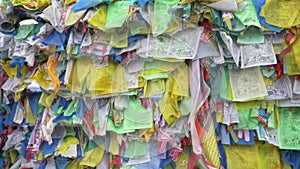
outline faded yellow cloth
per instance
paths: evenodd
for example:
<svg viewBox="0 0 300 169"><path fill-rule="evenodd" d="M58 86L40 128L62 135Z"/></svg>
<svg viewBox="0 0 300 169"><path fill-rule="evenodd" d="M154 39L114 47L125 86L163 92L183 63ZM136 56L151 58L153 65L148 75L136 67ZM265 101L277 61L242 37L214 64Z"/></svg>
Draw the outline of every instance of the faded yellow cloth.
<svg viewBox="0 0 300 169"><path fill-rule="evenodd" d="M153 124L152 128L148 129L142 129L138 130L140 139L143 140L145 140L147 142L152 138L153 134L155 131L154 125Z"/></svg>
<svg viewBox="0 0 300 169"><path fill-rule="evenodd" d="M270 85L278 79L276 75L274 78L268 78L264 76L263 78L266 86L269 86Z"/></svg>
<svg viewBox="0 0 300 169"><path fill-rule="evenodd" d="M60 154L65 154L65 153L69 148L72 144L77 144L75 145L79 144L79 140L74 136L71 136L64 138L60 147L59 147L55 150L60 152Z"/></svg>
<svg viewBox="0 0 300 169"><path fill-rule="evenodd" d="M18 151L17 150L13 150L9 152L10 160L11 162L15 162L16 158L17 160L18 155Z"/></svg>
<svg viewBox="0 0 300 169"><path fill-rule="evenodd" d="M82 162L76 159L75 158L72 162L67 165L66 169L84 169L84 166L79 164Z"/></svg>
<svg viewBox="0 0 300 169"><path fill-rule="evenodd" d="M51 83L51 80L47 80L48 74L46 70L44 69L44 65L41 65L37 71L36 71L34 75L30 80L35 80L38 84L44 88L46 88L46 89L50 87Z"/></svg>
<svg viewBox="0 0 300 169"><path fill-rule="evenodd" d="M10 63L11 62L7 62L3 65L2 69L3 67L3 69L10 78L14 78L16 76L17 72L18 65L13 68L11 68L9 67ZM22 68L21 71L22 73Z"/></svg>
<svg viewBox="0 0 300 169"><path fill-rule="evenodd" d="M83 87L86 81L86 86L89 91L93 94L100 95L118 93L127 92L128 90L125 72L124 68L118 64L111 61L109 61L108 66L106 66L99 68L94 67L93 60L89 57L81 57L76 60L72 69L70 76L69 81L65 83L68 89L72 91L81 92L86 90Z"/></svg>
<svg viewBox="0 0 300 169"><path fill-rule="evenodd" d="M84 155L83 159L80 160L80 165L82 166L86 165L85 166L95 167L100 163L103 158L105 151L104 149L99 146L100 147L97 147L89 151L84 153Z"/></svg>
<svg viewBox="0 0 300 169"><path fill-rule="evenodd" d="M141 88L145 86L146 80L143 78L141 70L138 74L138 88Z"/></svg>
<svg viewBox="0 0 300 169"><path fill-rule="evenodd" d="M293 44L292 43L292 48L295 60L299 69L300 65L300 40L299 36Z"/></svg>
<svg viewBox="0 0 300 169"><path fill-rule="evenodd" d="M114 73L112 77L112 93L117 93L128 92L128 87L125 73L125 69L121 66L117 64L117 65L115 69Z"/></svg>
<svg viewBox="0 0 300 169"><path fill-rule="evenodd" d="M37 158L40 162L41 161L44 159L43 154L43 153L44 152L40 151L37 156Z"/></svg>
<svg viewBox="0 0 300 169"><path fill-rule="evenodd" d="M54 93L48 94L44 92L43 92L40 98L39 103L40 104L48 108L50 108L52 104L53 100L54 101L56 94Z"/></svg>
<svg viewBox="0 0 300 169"><path fill-rule="evenodd" d="M281 169L281 163L279 149L273 145L256 142L253 146L239 145L224 145L225 150L228 163L231 169L263 169Z"/></svg>
<svg viewBox="0 0 300 169"><path fill-rule="evenodd" d="M83 10L76 12L71 11L73 10L69 10L67 13L64 23L65 26L69 26L73 25L83 16L86 11L87 10Z"/></svg>
<svg viewBox="0 0 300 169"><path fill-rule="evenodd" d="M77 2L77 0L65 0L64 3L66 5Z"/></svg>
<svg viewBox="0 0 300 169"><path fill-rule="evenodd" d="M203 149L205 153L206 157L210 163L214 165L216 168L220 168L221 165L218 146L216 134L214 130L214 125L215 124L211 123L210 127L204 138L204 141L202 145Z"/></svg>
<svg viewBox="0 0 300 169"><path fill-rule="evenodd" d="M178 106L178 100L179 98L175 96L172 96L173 85L174 83L174 79L170 76L167 81L166 84L166 89L165 94L162 100L159 101L159 106L160 110L162 113L164 118L169 125L172 125L180 116L180 110Z"/></svg>
<svg viewBox="0 0 300 169"><path fill-rule="evenodd" d="M160 73L170 72L175 70L176 69L177 59L176 62L172 62L156 60L154 60L150 62L149 61L145 62L145 67L143 71L143 75L145 78L150 76L153 75Z"/></svg>
<svg viewBox="0 0 300 169"><path fill-rule="evenodd" d="M230 87L226 88L228 89L228 100L234 101L232 100L234 100L233 96L232 89L230 86L231 86L230 80L228 80L228 86Z"/></svg>
<svg viewBox="0 0 300 169"><path fill-rule="evenodd" d="M293 26L299 22L299 18L297 18L300 8L300 1L296 0L288 0L290 1L282 0L266 0L265 4L262 7L260 15L264 17L265 17L267 23L276 26L283 28L289 28Z"/></svg>
<svg viewBox="0 0 300 169"><path fill-rule="evenodd" d="M13 68L9 68L11 67L9 66L11 62L11 61L7 62L3 65L2 69L3 67L3 69L10 78L12 78L16 77L17 73L18 65ZM25 79L28 72L28 67L25 65L24 65L21 70L22 77L21 78L21 82L23 83Z"/></svg>
<svg viewBox="0 0 300 169"><path fill-rule="evenodd" d="M176 169L187 169L188 167L187 163L188 164L189 157L187 153L179 153L178 158L175 162L176 165Z"/></svg>
<svg viewBox="0 0 300 169"><path fill-rule="evenodd" d="M14 98L15 102L16 102L21 99L22 95L22 92L26 89L28 85L24 83L23 83L25 79L23 77L23 79L19 85L17 91L16 89Z"/></svg>
<svg viewBox="0 0 300 169"><path fill-rule="evenodd" d="M29 9L35 10L36 9L40 9L38 8L49 6L51 4L50 0L12 0L12 4L15 6L21 5L26 8Z"/></svg>
<svg viewBox="0 0 300 169"><path fill-rule="evenodd" d="M279 55L283 50L283 46L285 45L281 44L273 44L274 53L277 55Z"/></svg>
<svg viewBox="0 0 300 169"><path fill-rule="evenodd" d="M144 91L144 97L148 98L149 97L155 96L161 94L165 91L165 84L164 79L158 79L154 80L148 80L145 82Z"/></svg>
<svg viewBox="0 0 300 169"><path fill-rule="evenodd" d="M265 109L274 105L274 101L269 101L261 100L263 101L258 100L256 101L240 102L234 102L234 108L237 110L245 110L253 108L259 109L261 107Z"/></svg>
<svg viewBox="0 0 300 169"><path fill-rule="evenodd" d="M26 123L33 124L35 124L37 116L38 115L34 115L33 116L32 111L29 105L28 100L27 98L25 101L25 105L28 105L26 106L25 107L26 121Z"/></svg>
<svg viewBox="0 0 300 169"><path fill-rule="evenodd" d="M88 21L89 24L103 31L105 31L106 19L107 15L107 11L108 7L104 5L102 6L99 7L99 8L94 14Z"/></svg>
<svg viewBox="0 0 300 169"><path fill-rule="evenodd" d="M93 63L91 58L89 57L83 57L76 59L74 66L73 66L69 81L65 83L69 90L78 92L82 92L83 88L83 84L85 81L93 66Z"/></svg>
<svg viewBox="0 0 300 169"><path fill-rule="evenodd" d="M172 74L174 79L174 83L173 87L172 92L173 95L180 96L189 97L189 70L187 65L183 62L180 66L178 66L176 70Z"/></svg>
<svg viewBox="0 0 300 169"><path fill-rule="evenodd" d="M30 107L28 102L28 98L27 97L24 101L24 114L26 117L26 123L29 123L29 121L32 125L32 119L33 115Z"/></svg>
<svg viewBox="0 0 300 169"><path fill-rule="evenodd" d="M117 135L115 133L111 133L110 136L109 152L113 154L114 155L119 155L120 153L120 147L117 139Z"/></svg>
<svg viewBox="0 0 300 169"><path fill-rule="evenodd" d="M110 94L117 93L127 92L128 88L124 68L122 67L118 64L111 61L109 61L107 66L99 68L95 68L94 66L91 67L91 71L87 77L86 82L87 80L87 89L92 93L98 95Z"/></svg>
<svg viewBox="0 0 300 169"><path fill-rule="evenodd" d="M128 39L129 29L125 28L115 28L113 32L111 33L111 37L110 44L112 47L119 48L126 48L128 45Z"/></svg>
<svg viewBox="0 0 300 169"><path fill-rule="evenodd" d="M279 118L279 111L277 106L275 106L274 109L274 128L278 128Z"/></svg>
<svg viewBox="0 0 300 169"><path fill-rule="evenodd" d="M290 75L296 75L300 74L300 64L298 64L296 59L296 55L294 55L294 51L292 49L292 51L286 54L284 58L284 60L287 70L287 74Z"/></svg>

